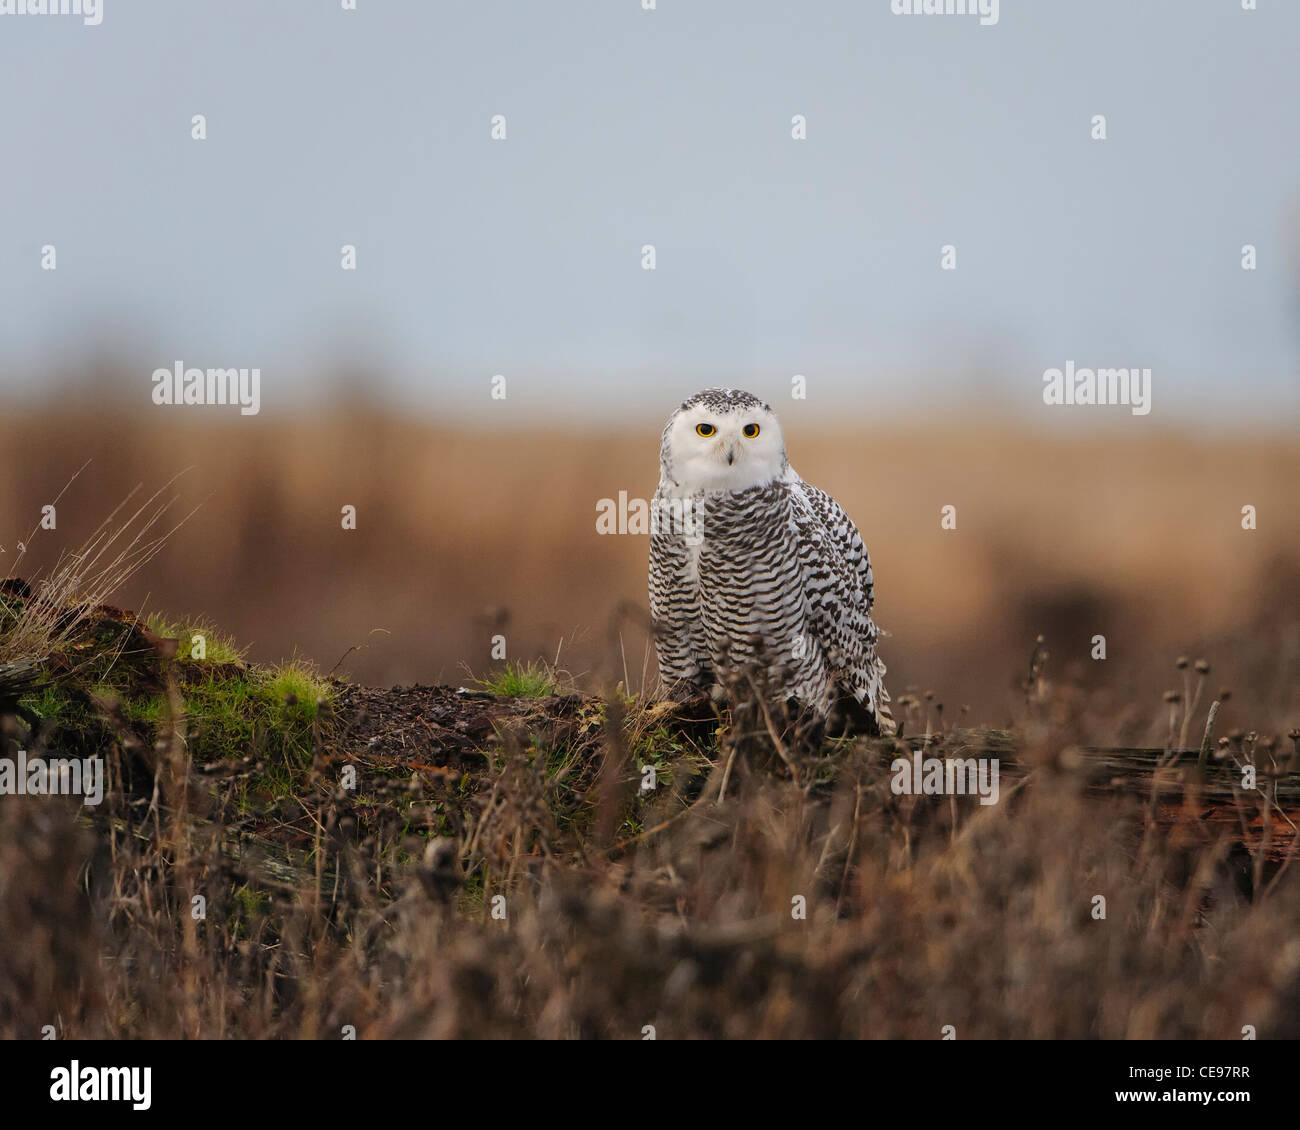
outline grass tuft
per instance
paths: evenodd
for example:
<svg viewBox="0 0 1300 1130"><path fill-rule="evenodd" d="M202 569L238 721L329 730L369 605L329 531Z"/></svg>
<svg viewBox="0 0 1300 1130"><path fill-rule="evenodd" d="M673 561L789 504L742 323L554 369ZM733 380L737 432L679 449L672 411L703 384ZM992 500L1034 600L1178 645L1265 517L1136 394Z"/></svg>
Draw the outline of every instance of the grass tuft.
<svg viewBox="0 0 1300 1130"><path fill-rule="evenodd" d="M49 574L29 584L14 582L22 592L14 598L0 600L0 664L22 661L42 662L70 645L109 597L157 554L180 523L165 532L155 531L176 499L159 501L164 491L175 481L175 477L125 517L120 516L138 489L131 491L76 551L62 551ZM26 556L28 546L39 533L39 527L22 543L11 567L16 570ZM55 499L56 503L71 485L71 481Z"/></svg>
<svg viewBox="0 0 1300 1130"><path fill-rule="evenodd" d="M510 662L502 669L477 682L483 688L493 694L512 697L540 698L572 692L572 680L566 673L540 659L527 662Z"/></svg>
<svg viewBox="0 0 1300 1130"><path fill-rule="evenodd" d="M232 638L218 631L208 619L171 619L159 613L153 613L145 617L145 625L151 633L164 639L178 640L177 660L186 663L208 663L222 665L238 665L243 663L246 649L237 647Z"/></svg>

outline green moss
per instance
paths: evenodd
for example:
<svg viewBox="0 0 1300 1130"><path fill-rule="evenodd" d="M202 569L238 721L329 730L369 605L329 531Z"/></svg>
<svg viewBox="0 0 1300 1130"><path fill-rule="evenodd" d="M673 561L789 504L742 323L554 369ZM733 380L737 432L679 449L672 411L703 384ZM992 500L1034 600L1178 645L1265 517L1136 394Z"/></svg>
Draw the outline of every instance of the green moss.
<svg viewBox="0 0 1300 1130"><path fill-rule="evenodd" d="M322 703L330 702L336 693L307 663L295 661L274 668L254 668L233 675L226 670L214 670L197 680L190 679L184 687L185 710L188 717L190 756L207 761L261 754L266 762L264 785L276 796L288 794L301 785L301 773L310 765Z"/></svg>
<svg viewBox="0 0 1300 1130"><path fill-rule="evenodd" d="M184 704L189 726L189 747L192 758L205 761L246 756L255 753L255 740L262 703L250 692L248 675L227 676L210 674L201 680L188 682L184 690Z"/></svg>
<svg viewBox="0 0 1300 1130"><path fill-rule="evenodd" d="M310 665L296 660L287 664L271 669L255 687L254 694L277 713L281 725L288 727L303 725L310 726L316 719L320 704L333 698L333 691L330 685L318 676Z"/></svg>
<svg viewBox="0 0 1300 1130"><path fill-rule="evenodd" d="M232 642L199 619L171 620L156 614L145 621L151 633L181 641L175 661L168 661L151 652L121 646L132 624L104 618L92 624L71 650L74 666L57 674L47 671L21 702L30 720L36 718L46 736L70 750L97 751L114 739L123 719L141 740L152 742L170 722L169 671L175 673L185 719L187 750L193 759L206 762L247 757L261 758L266 766L263 780L250 782L253 789L283 795L301 787L323 724L321 709L336 693L310 664L296 660L272 667L248 666ZM203 659L196 657L196 636L203 636Z"/></svg>
<svg viewBox="0 0 1300 1130"><path fill-rule="evenodd" d="M232 639L217 631L209 621L202 619L189 619L173 620L156 613L147 616L144 622L149 631L162 638L178 640L177 660L184 663L206 663L220 665L242 664L244 649L237 648Z"/></svg>
<svg viewBox="0 0 1300 1130"><path fill-rule="evenodd" d="M166 703L161 695L133 697L123 699L121 703L124 716L130 720L156 726L163 720L166 714Z"/></svg>
<svg viewBox="0 0 1300 1130"><path fill-rule="evenodd" d="M539 698L562 693L562 678L559 672L543 661L537 660L526 663L515 662L509 663L500 671L478 681L480 686L494 694L513 697Z"/></svg>
<svg viewBox="0 0 1300 1130"><path fill-rule="evenodd" d="M46 682L20 699L20 706L44 721L65 721L80 720L85 712L83 708L64 687L52 682Z"/></svg>

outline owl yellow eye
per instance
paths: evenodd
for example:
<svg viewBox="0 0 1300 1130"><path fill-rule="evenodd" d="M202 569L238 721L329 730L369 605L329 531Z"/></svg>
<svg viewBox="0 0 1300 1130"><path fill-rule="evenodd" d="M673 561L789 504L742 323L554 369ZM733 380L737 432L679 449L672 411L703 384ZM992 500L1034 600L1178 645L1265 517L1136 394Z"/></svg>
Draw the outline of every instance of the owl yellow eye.
<svg viewBox="0 0 1300 1130"><path fill-rule="evenodd" d="M713 436L717 430L714 425L706 423L699 423L696 428L697 434L706 438Z"/></svg>
<svg viewBox="0 0 1300 1130"><path fill-rule="evenodd" d="M751 423L744 426L742 433L745 438L756 438L760 432L760 427L756 424Z"/></svg>

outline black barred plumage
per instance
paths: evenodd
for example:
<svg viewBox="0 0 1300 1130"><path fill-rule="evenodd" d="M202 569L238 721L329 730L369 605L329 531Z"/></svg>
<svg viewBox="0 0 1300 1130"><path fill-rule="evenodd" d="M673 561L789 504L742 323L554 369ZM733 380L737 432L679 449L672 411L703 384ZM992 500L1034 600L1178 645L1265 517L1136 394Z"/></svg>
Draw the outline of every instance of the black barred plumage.
<svg viewBox="0 0 1300 1130"><path fill-rule="evenodd" d="M871 617L875 585L867 549L855 526L832 497L803 481L789 465L776 418L767 405L740 390L709 389L684 402L665 427L661 450L661 478L655 501L650 560L650 597L661 676L665 683L709 687L730 670L762 663L771 682L821 718L846 709L865 719L866 729L887 735L895 730L882 680L886 669L875 652L879 633Z"/></svg>

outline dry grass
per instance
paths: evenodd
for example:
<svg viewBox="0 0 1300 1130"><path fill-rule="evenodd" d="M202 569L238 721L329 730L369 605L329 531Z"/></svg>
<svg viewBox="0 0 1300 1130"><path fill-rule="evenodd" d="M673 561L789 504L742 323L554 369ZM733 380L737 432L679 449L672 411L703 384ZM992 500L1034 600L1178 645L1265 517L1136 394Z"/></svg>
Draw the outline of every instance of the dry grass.
<svg viewBox="0 0 1300 1130"><path fill-rule="evenodd" d="M56 548L52 566L45 572L23 579L23 569L36 541L47 533L39 526L17 544L8 567L23 599L0 605L0 666L41 664L56 652L66 652L97 608L105 603L156 556L179 525L163 531L159 526L176 500L162 497L176 483L174 478L133 509L129 509L139 487L131 490L77 549ZM76 481L76 475L49 503L55 509Z"/></svg>
<svg viewBox="0 0 1300 1130"><path fill-rule="evenodd" d="M91 467L59 506L61 544L76 545L137 482L163 482L184 466L183 505L203 507L122 592L120 603L212 618L267 662L299 651L327 671L354 645L342 669L366 684L460 681L464 663L478 673L492 667L492 636L504 633L512 661L551 657L563 637L568 666L610 686L627 675L636 690L647 649L643 617L618 611L645 607L646 538L596 534L597 499L650 496L657 478L658 419L638 431L437 425L363 410L233 422L202 415L78 416L59 411L7 415L0 425L0 561L11 562L13 543L88 457ZM875 563L891 690L934 691L951 712L969 703L974 723L1004 725L1019 695L1015 675L1035 635L1045 634L1058 672L1140 703L1171 688L1168 657L1183 652L1204 655L1236 696L1225 708L1225 727L1265 722L1282 729L1299 708L1300 635L1279 620L1278 610L1300 604L1300 446L1279 439L1200 439L1155 432L1049 436L970 422L872 431L869 445L852 432L827 435L804 426L791 408L787 430L796 467L840 498L865 532ZM1250 669L1240 659L1259 636L1269 637L1276 669ZM940 530L939 507L958 506L958 531ZM1258 507L1259 530L1241 531L1240 507ZM1108 637L1106 663L1089 658L1094 634ZM357 506L358 530L340 529L340 508Z"/></svg>
<svg viewBox="0 0 1300 1130"><path fill-rule="evenodd" d="M788 429L797 467L843 500L873 546L894 696L911 733L957 738L953 724L1004 723L1023 769L996 805L892 794L887 746L838 745L792 775L729 740L682 741L641 701L610 690L601 722L583 722L581 740L507 731L474 778L432 766L405 777L368 771L355 794L338 788L339 767L357 752L330 746L317 725L297 793L250 791L247 750L227 749L228 768L204 770L189 758L178 661L168 660L149 741L104 707L110 799L92 822L65 800L0 796L0 1036L211 1037L441 1036L659 1037L937 1037L948 1024L962 1037L1237 1037L1248 1023L1263 1037L1300 1036L1300 870L1241 842L1251 827L1286 832L1266 793L1238 798L1241 835L1143 795L1093 795L1072 751L1097 740L1195 747L1214 703L1220 756L1274 770L1283 734L1300 719L1300 561L1293 484L1300 479L1300 449L1288 444L1153 436L1049 439L968 429L875 436L869 449L804 431ZM265 660L297 650L328 671L342 653L358 679L459 680L462 663L486 673L493 634L506 634L512 661L553 654L557 639L588 690L640 684L645 539L595 535L596 499L653 490L655 421L637 436L455 430L354 413L226 426L182 418L8 417L0 427L0 531L28 527L89 455L94 469L60 500L58 538L26 557L80 606L148 559L116 601L216 622ZM151 507L104 533L98 518L139 481L163 481L192 462L184 489L208 500L180 534L161 545ZM277 880L222 847L239 830L270 823L308 831L308 872ZM71 642L32 630L15 655ZM638 798L645 763L662 769L663 789ZM958 532L939 530L939 506L958 506ZM1239 529L1243 504L1259 508L1259 531ZM59 564L59 545L90 545L91 553ZM1087 658L1096 633L1109 641L1105 664ZM342 505L357 506L358 531L340 530ZM11 716L0 744L31 740ZM1210 669L1170 663L1183 651Z"/></svg>
<svg viewBox="0 0 1300 1130"><path fill-rule="evenodd" d="M555 752L508 733L474 788L436 773L406 781L366 779L356 800L329 785L338 768L318 749L319 786L301 798L316 822L314 871L291 883L258 880L218 848L224 831L241 822L221 777L201 779L168 722L142 778L138 752L110 749L113 802L92 833L62 801L0 798L0 1036L29 1037L51 1023L61 1037L340 1038L351 1025L360 1037L642 1037L647 1025L661 1038L938 1038L947 1025L965 1038L1237 1038L1248 1024L1264 1039L1300 1036L1300 882L1284 869L1256 867L1227 837L1211 837L1192 811L1168 828L1140 798L1090 797L1063 750L1079 733L1054 721L1060 703L1040 686L1015 738L1027 775L1006 783L1000 804L896 796L889 787L889 747L866 743L841 748L801 785L742 757L723 803L709 787L695 799L670 786L645 809L646 834L614 839L640 781L618 726L556 774ZM594 808L580 833L558 828L555 816L577 802ZM129 797L148 794L152 774L157 802L143 817ZM196 893L207 899L202 921L190 914Z"/></svg>
<svg viewBox="0 0 1300 1130"><path fill-rule="evenodd" d="M840 742L793 766L732 731L677 733L671 716L620 690L553 727L502 731L474 774L436 765L386 770L313 717L294 772L266 788L275 741L191 756L195 720L181 714L208 674L179 658L157 658L145 683L157 716L70 687L108 764L108 802L91 817L65 798L0 797L0 1036L34 1036L51 1024L62 1038L338 1038L349 1025L361 1036L580 1036L690 1038L936 1038L949 1025L962 1037L1237 1038L1247 1024L1264 1036L1300 1036L1300 871L1290 865L1298 838L1277 809L1277 783L1296 766L1280 734L1296 724L1300 657L1288 536L1266 519L1256 537L1235 527L1238 497L1280 515L1296 453L1278 448L1256 479L1205 476L1189 441L1126 442L996 455L958 436L894 490L874 488L811 449L804 473L833 487L876 539L884 617L897 634L891 673L926 671L928 633L945 633L945 663L993 696L962 712L923 688L895 696L909 733L955 743L984 710L1014 725L1004 740L1019 766L996 805L891 792L892 745ZM558 615L590 625L588 689L637 682L627 656L646 545L636 538L594 536L594 498L649 491L654 473L615 441L584 446L555 437L438 436L410 423L324 419L289 430L117 428L106 472L60 502L60 537L126 473L143 476L197 451L212 460L198 480L214 497L177 538L161 544L156 502L90 533L90 550L50 573L78 611L147 559L155 606L261 625L261 647L315 644L323 668L390 613L385 663L407 663L426 680L504 631L515 656ZM1181 809L1140 791L1097 796L1080 767L1078 747L1114 732L1166 746L1163 772L1191 771L1209 708L1216 710L1216 757L1259 766L1265 791L1235 794L1232 822L1207 822L1192 789ZM1133 504L1066 486L1137 480L1157 517L1108 535L1114 512ZM4 643L14 655L78 649L55 610ZM270 872L251 849L271 827L308 854L296 870ZM58 748L59 730L0 718L0 748ZM1152 649L1210 639L1209 662L1143 664ZM1113 658L1090 669L1075 656L1095 630L1108 633ZM567 451L541 493L529 465L556 442ZM963 515L957 536L939 533L936 506L951 501ZM906 453L885 443L870 454L875 476ZM94 427L70 426L69 448L95 446ZM342 503L358 506L357 535L337 528ZM338 788L348 762L363 766L357 791ZM637 793L651 762L663 784L648 796ZM1038 476L1012 472L1023 459L1052 467ZM1128 606L1150 638L1116 618ZM22 512L44 499L35 480Z"/></svg>

